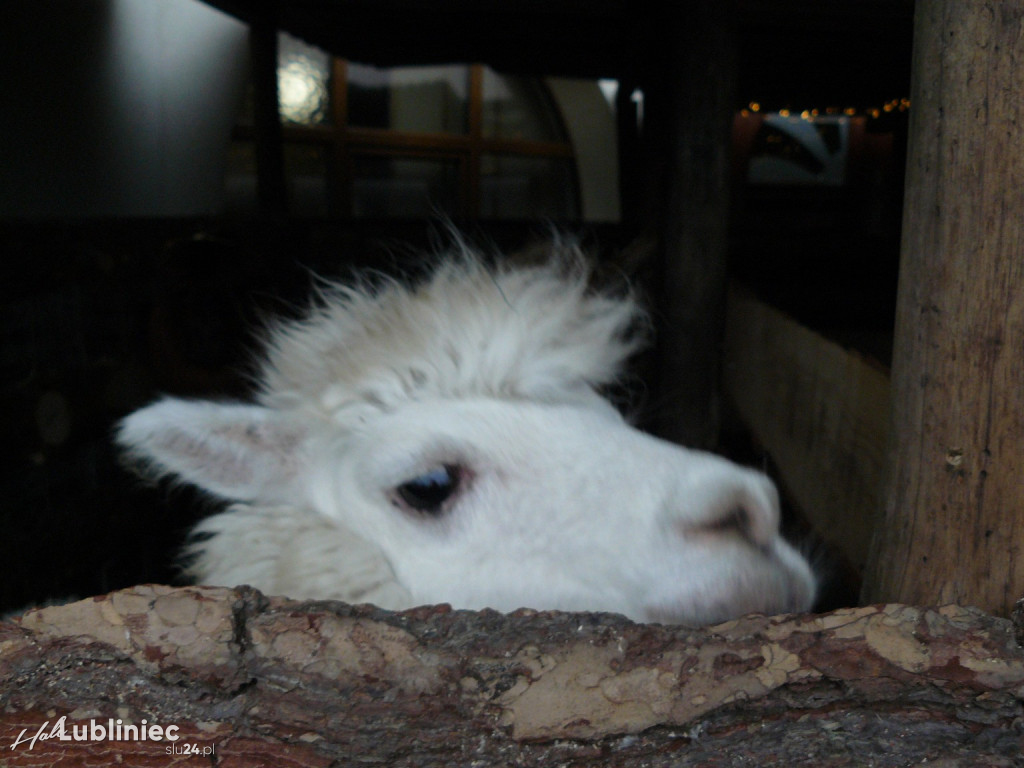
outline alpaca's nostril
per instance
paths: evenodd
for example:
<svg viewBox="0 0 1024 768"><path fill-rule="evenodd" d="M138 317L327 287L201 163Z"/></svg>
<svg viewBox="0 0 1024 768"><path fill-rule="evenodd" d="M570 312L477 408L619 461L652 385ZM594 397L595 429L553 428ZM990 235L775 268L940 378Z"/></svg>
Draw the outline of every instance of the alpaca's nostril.
<svg viewBox="0 0 1024 768"><path fill-rule="evenodd" d="M740 539L760 550L771 549L778 536L779 514L774 488L762 483L757 485L734 487L702 506L704 513L677 520L677 529L686 538Z"/></svg>
<svg viewBox="0 0 1024 768"><path fill-rule="evenodd" d="M751 515L746 507L739 505L727 509L725 513L699 523L684 526L683 531L688 537L701 536L738 536L757 544L754 540Z"/></svg>
<svg viewBox="0 0 1024 768"><path fill-rule="evenodd" d="M704 531L708 533L738 533L746 537L750 529L750 516L747 510L741 506L737 506L728 510L725 514L715 520L693 527L696 532Z"/></svg>
<svg viewBox="0 0 1024 768"><path fill-rule="evenodd" d="M769 552L776 546L779 535L779 506L777 490L769 478L760 473L731 466L717 464L683 479L672 497L668 498L665 508L671 528L685 540L706 539L727 542L743 542L763 552Z"/></svg>

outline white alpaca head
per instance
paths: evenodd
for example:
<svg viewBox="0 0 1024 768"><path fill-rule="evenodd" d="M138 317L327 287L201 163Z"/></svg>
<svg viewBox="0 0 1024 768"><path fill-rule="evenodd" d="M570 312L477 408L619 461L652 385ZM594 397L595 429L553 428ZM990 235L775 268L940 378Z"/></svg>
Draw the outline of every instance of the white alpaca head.
<svg viewBox="0 0 1024 768"><path fill-rule="evenodd" d="M638 620L704 624L747 613L807 610L814 596L814 580L808 565L779 535L777 493L767 477L719 458L659 441L630 427L598 391L619 377L623 363L636 349L639 312L634 300L588 293L586 273L573 261L525 269L489 268L465 252L414 288L391 282L372 288L331 288L307 317L270 333L257 404L199 402L166 399L126 418L118 440L158 474L172 474L234 504L196 529L206 536L192 547L194 577L205 584L250 584L270 593L374 603L391 609L444 601L463 608L596 610L620 612Z"/></svg>

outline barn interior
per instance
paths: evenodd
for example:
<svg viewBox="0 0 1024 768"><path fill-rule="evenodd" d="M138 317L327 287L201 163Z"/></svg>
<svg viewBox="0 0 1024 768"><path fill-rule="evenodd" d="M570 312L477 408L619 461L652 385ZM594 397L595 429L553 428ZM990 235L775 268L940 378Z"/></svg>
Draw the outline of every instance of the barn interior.
<svg viewBox="0 0 1024 768"><path fill-rule="evenodd" d="M0 90L9 106L0 122L0 242L3 252L0 410L7 455L2 467L0 612L51 599L179 579L174 555L208 502L181 488L145 488L118 460L110 438L117 420L159 394L245 397L255 329L270 315L291 312L308 292L313 274L340 277L362 268L409 270L422 266L422 250L443 242L448 220L484 243L515 252L557 227L577 233L598 258L647 288L660 334L656 352L640 363L647 399L637 407L640 423L670 438L707 445L771 471L788 499L796 532L822 534L835 587L827 607L855 603L875 509L887 418L909 104L913 3L906 0L748 0L711 4L558 0L500 3L490 0L163 0L49 0L10 7L0 52ZM679 384L680 359L694 381ZM852 448L836 435L857 431Z"/></svg>

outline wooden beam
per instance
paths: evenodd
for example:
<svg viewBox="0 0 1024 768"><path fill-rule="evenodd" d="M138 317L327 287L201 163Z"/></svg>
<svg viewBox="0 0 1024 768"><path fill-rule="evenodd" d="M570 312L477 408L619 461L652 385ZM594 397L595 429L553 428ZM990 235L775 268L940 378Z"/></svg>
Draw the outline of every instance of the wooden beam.
<svg viewBox="0 0 1024 768"><path fill-rule="evenodd" d="M1024 590L1024 126L1021 107L1024 74L1024 2L961 2L957 0L918 0L915 29L910 140L894 356L892 426L894 461L882 526L878 527L865 584L864 599L968 603L1004 615Z"/></svg>
<svg viewBox="0 0 1024 768"><path fill-rule="evenodd" d="M328 601L302 602L265 596L247 587L174 589L150 585L30 613L17 624L0 621L0 747L4 766L99 765L341 766L370 765L410 768L445 766L679 766L1020 765L1020 690L1024 680L1024 655L1015 640L1021 626L962 607L871 606L819 615L751 616L704 630L632 623L617 615L522 611L509 615L427 606L400 613Z"/></svg>
<svg viewBox="0 0 1024 768"><path fill-rule="evenodd" d="M726 396L759 445L769 454L783 489L822 537L844 554L860 573L865 565L885 479L890 387L887 374L878 366L807 329L779 311L747 295L733 291L728 302L722 382Z"/></svg>
<svg viewBox="0 0 1024 768"><path fill-rule="evenodd" d="M644 142L648 145L649 181L660 197L654 203L659 215L660 253L657 283L654 287L658 373L653 389L651 431L666 439L693 446L710 447L716 443L718 431L717 408L718 375L724 314L730 190L731 127L734 118L738 52L731 2L672 5L666 16L666 35L662 40L663 70L653 67L650 80L645 83Z"/></svg>

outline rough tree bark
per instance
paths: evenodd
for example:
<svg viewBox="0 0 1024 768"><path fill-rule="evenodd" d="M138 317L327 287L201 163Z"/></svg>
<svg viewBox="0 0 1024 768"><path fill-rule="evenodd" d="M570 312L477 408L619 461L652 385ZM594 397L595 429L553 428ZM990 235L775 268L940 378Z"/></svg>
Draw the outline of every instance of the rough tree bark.
<svg viewBox="0 0 1024 768"><path fill-rule="evenodd" d="M442 606L392 613L366 606L267 598L252 589L142 587L30 613L18 623L0 623L0 766L130 764L134 765L311 766L374 764L393 766L678 766L785 766L1024 765L1024 654L1018 625L961 607L921 608L887 604L814 615L747 618L702 630L636 624L603 614L456 612ZM118 722L178 729L176 741L75 738L89 727L117 728ZM191 744L214 752L204 757L179 752ZM70 741L59 741L61 716Z"/></svg>
<svg viewBox="0 0 1024 768"><path fill-rule="evenodd" d="M968 602L1004 616L1024 590L1024 474L1020 471L1024 450L1024 124L1021 120L1021 95L1024 91L1024 5L1020 2L961 2L953 0L919 0L916 9L910 139L893 372L893 466L884 518L879 521L865 578L865 602L891 600L912 603Z"/></svg>

